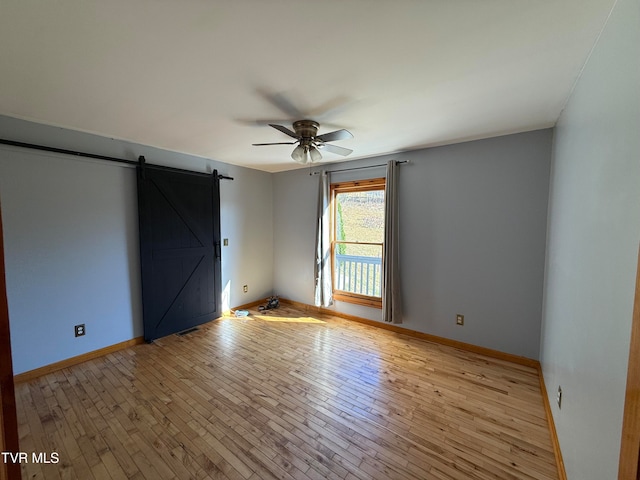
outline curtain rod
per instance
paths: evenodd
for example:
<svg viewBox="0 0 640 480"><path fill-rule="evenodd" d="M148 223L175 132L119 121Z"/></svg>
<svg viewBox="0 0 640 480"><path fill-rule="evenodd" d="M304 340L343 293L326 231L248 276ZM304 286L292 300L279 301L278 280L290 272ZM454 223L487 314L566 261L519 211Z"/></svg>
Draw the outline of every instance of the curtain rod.
<svg viewBox="0 0 640 480"><path fill-rule="evenodd" d="M381 167L385 167L387 165L385 164L379 164L377 165L373 165L357 167L347 168L327 171L327 173L332 173L350 171L364 169ZM321 171L315 171L309 173L310 176L317 175L321 173ZM396 164L406 164L410 161L406 160L404 161L396 161Z"/></svg>
<svg viewBox="0 0 640 480"><path fill-rule="evenodd" d="M103 160L126 164L134 166L139 165L139 161L130 160L113 157L90 153L77 151L42 145L21 142L5 139L0 139L0 144L55 153L65 154L79 157ZM171 167L167 167L153 164L146 164L150 167L169 170L179 172L183 172L196 174L209 175L201 172L197 172L189 170ZM225 175L218 175L218 179L233 180L233 178Z"/></svg>

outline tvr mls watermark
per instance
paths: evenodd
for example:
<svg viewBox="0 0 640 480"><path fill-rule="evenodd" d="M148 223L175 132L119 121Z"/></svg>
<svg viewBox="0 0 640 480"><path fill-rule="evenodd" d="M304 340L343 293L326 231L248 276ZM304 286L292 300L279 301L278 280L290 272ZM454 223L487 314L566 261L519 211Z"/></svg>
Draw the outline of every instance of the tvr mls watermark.
<svg viewBox="0 0 640 480"><path fill-rule="evenodd" d="M1 452L3 463L17 463L26 464L30 463L35 464L57 464L59 461L59 454L56 452L46 453L48 452L32 452L30 456L28 452L5 452Z"/></svg>

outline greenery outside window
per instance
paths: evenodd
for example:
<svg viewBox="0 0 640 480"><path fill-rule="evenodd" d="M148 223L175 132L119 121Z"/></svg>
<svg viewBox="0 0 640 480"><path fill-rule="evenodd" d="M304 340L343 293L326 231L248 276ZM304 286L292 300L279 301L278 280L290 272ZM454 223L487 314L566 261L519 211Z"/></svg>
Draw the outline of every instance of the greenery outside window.
<svg viewBox="0 0 640 480"><path fill-rule="evenodd" d="M332 263L332 275L334 296L336 300L382 308L382 259L384 232L384 200L385 178L367 180L336 183L331 185L332 225L331 245Z"/></svg>

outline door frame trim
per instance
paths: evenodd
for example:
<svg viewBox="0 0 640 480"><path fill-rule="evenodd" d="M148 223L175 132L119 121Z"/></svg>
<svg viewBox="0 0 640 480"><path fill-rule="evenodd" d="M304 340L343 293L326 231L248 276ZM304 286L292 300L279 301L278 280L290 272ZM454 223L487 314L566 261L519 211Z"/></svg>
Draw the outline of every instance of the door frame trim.
<svg viewBox="0 0 640 480"><path fill-rule="evenodd" d="M4 257L3 235L1 209L0 210L0 395L1 399L0 408L0 452L8 451L16 453L20 451L16 407L12 360L8 304L6 289L6 281ZM0 461L0 480L21 479L20 463L6 463Z"/></svg>
<svg viewBox="0 0 640 480"><path fill-rule="evenodd" d="M640 457L640 249L639 249L632 322L627 376L627 380L622 428L622 433L618 476L618 480L634 480L640 478L638 468Z"/></svg>

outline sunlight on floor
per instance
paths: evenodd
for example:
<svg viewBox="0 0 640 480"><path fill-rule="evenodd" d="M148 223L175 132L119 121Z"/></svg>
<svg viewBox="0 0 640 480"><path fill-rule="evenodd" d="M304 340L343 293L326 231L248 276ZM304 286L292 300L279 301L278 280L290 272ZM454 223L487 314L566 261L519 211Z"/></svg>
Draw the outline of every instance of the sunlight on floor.
<svg viewBox="0 0 640 480"><path fill-rule="evenodd" d="M251 315L255 318L261 320L272 322L302 323L325 323L327 322L310 317L280 317L264 315Z"/></svg>
<svg viewBox="0 0 640 480"><path fill-rule="evenodd" d="M228 281L224 288L222 292L221 298L222 308L222 312L225 313L230 311L230 307L231 303L230 304L231 290L231 281Z"/></svg>

